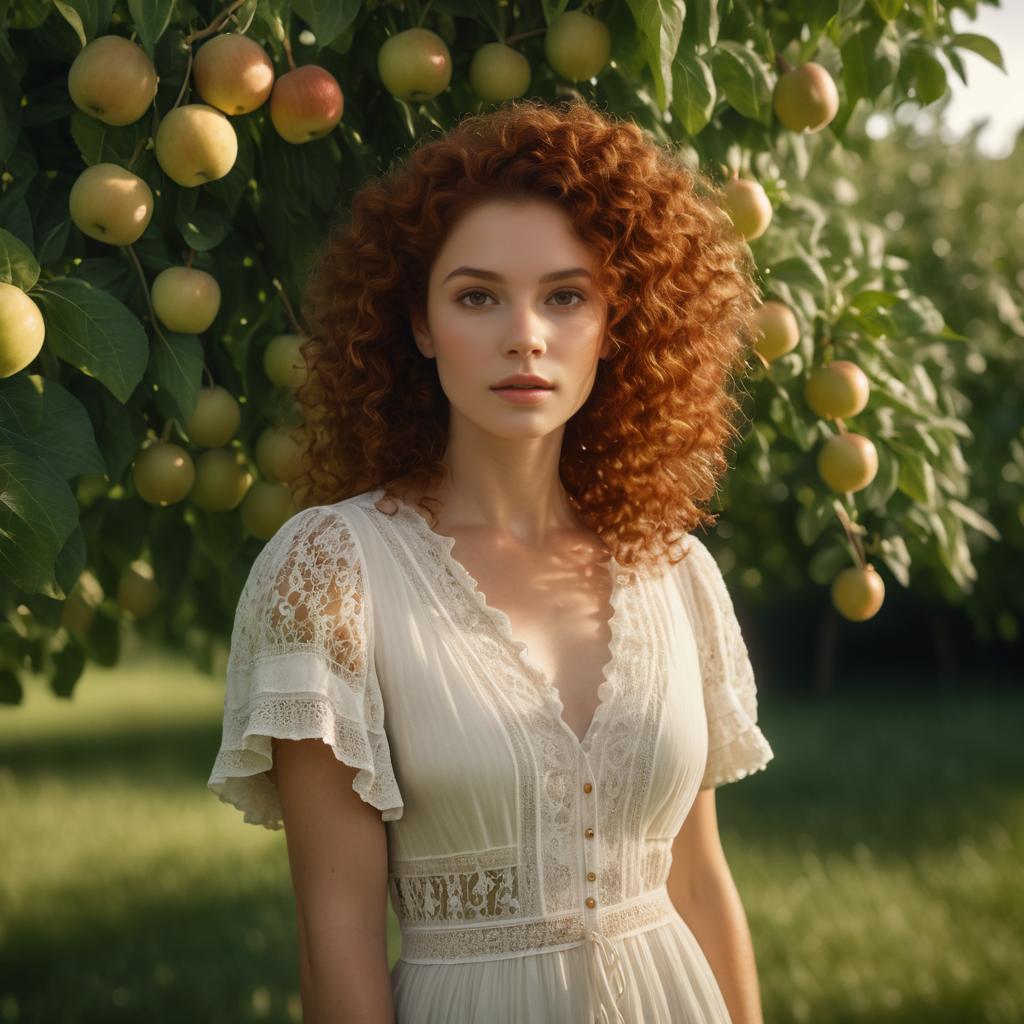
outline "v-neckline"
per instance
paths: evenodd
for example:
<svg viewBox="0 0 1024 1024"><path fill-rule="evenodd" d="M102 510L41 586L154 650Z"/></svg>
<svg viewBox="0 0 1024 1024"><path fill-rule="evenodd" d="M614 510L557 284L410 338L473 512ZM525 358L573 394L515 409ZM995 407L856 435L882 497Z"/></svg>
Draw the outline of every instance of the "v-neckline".
<svg viewBox="0 0 1024 1024"><path fill-rule="evenodd" d="M438 545L447 568L479 608L503 642L511 649L540 691L558 724L569 736L578 750L585 756L590 756L594 749L595 739L608 712L615 693L623 658L623 642L625 637L623 605L626 595L631 592L631 575L611 553L606 567L611 579L608 658L601 670L601 679L596 692L598 702L582 740L563 717L564 705L558 690L544 668L530 657L528 643L515 637L509 617L503 610L490 604L476 579L453 553L456 538L437 532L417 509L403 498L387 495L405 515L411 518L422 536ZM376 505L385 495L385 488L379 488L371 493L371 502L376 511L388 518L392 518Z"/></svg>

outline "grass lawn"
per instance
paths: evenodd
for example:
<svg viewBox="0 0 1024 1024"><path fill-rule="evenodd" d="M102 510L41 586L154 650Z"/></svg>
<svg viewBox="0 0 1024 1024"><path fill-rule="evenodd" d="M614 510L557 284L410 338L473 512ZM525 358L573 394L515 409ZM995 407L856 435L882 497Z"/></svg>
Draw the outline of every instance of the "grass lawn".
<svg viewBox="0 0 1024 1024"><path fill-rule="evenodd" d="M720 832L752 929L767 1023L1020 1024L1024 1013L1024 696L902 694L896 678L888 690L873 683L870 696L836 698L823 708L762 693L761 723L777 754L765 772L718 790ZM223 683L197 675L187 664L142 655L112 671L90 669L71 702L54 700L37 682L22 707L0 709L0 1022L194 1022L301 1021L294 915L284 834L253 827L204 787L220 740ZM389 916L392 962L401 943L394 915Z"/></svg>

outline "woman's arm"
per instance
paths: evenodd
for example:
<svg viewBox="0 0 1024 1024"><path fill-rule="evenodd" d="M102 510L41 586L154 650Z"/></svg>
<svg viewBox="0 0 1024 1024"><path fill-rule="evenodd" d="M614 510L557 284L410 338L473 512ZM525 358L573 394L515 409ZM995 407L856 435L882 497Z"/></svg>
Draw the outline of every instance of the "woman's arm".
<svg viewBox="0 0 1024 1024"><path fill-rule="evenodd" d="M753 947L743 906L722 848L718 829L714 788L700 791L673 845L668 890L674 905L697 939L718 982L733 1024L764 1024Z"/></svg>
<svg viewBox="0 0 1024 1024"><path fill-rule="evenodd" d="M274 777L279 792L296 903L302 1003L304 1024L395 1024L387 949L387 897L388 863L386 829L378 809L364 801L351 787L357 770L337 761L329 745L318 739L288 740L273 738Z"/></svg>

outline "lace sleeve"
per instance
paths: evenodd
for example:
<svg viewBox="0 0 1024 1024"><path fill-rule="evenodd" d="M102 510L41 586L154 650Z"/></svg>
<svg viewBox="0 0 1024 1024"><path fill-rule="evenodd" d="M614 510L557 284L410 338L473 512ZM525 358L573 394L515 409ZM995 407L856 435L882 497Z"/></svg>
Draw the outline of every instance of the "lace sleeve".
<svg viewBox="0 0 1024 1024"><path fill-rule="evenodd" d="M681 564L685 567L688 563L695 631L702 669L704 700L708 726L708 758L700 789L714 788L743 778L766 767L775 754L757 723L757 696L753 669L726 584L718 564L702 541L690 534L691 552Z"/></svg>
<svg viewBox="0 0 1024 1024"><path fill-rule="evenodd" d="M330 745L337 760L359 769L351 784L361 798L381 811L384 822L402 817L403 803L392 766L389 746L384 727L384 706L372 655L371 613L360 549L340 510L317 505L294 514L265 545L253 563L236 608L227 671L222 740L207 786L221 799L244 812L244 821L271 829L283 828L278 792L272 777L272 737L295 739L318 738Z"/></svg>

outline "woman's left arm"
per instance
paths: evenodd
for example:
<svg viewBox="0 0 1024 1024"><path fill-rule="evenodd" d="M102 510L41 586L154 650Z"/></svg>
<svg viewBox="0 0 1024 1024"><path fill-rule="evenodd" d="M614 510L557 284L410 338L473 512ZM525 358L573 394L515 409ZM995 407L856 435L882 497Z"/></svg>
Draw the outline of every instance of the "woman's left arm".
<svg viewBox="0 0 1024 1024"><path fill-rule="evenodd" d="M733 1024L764 1024L754 952L744 908L722 848L718 828L714 788L699 792L672 847L672 863L667 885L673 904L696 938L717 980Z"/></svg>

